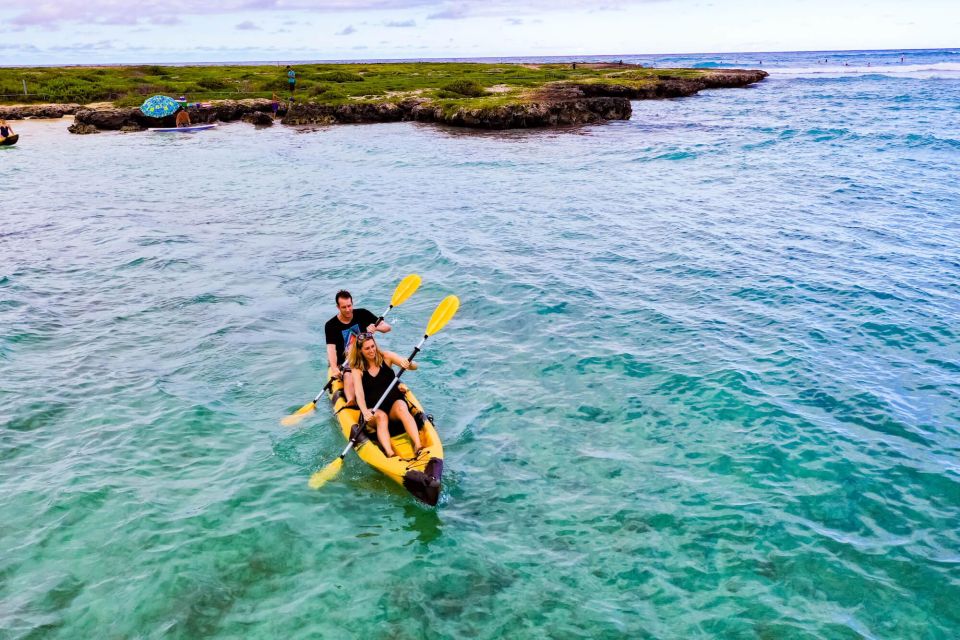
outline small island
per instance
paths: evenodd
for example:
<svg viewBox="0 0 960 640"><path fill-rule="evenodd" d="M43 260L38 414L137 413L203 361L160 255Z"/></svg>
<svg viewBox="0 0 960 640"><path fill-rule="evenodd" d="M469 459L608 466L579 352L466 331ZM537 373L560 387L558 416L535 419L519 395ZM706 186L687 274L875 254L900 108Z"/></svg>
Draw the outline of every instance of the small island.
<svg viewBox="0 0 960 640"><path fill-rule="evenodd" d="M658 69L616 62L551 64L406 62L396 63L312 64L295 65L296 88L291 97L284 65L213 66L131 66L0 69L0 92L7 104L0 106L0 119L75 116L69 131L80 134L109 130L136 131L158 126L173 126L173 117L160 120L146 117L137 108L148 95L187 96L192 123L228 122L242 119L258 125L272 125L274 110L282 124L293 125L417 121L484 129L502 129L563 126L628 119L631 114L630 100L675 98L692 95L704 89L744 87L762 80L769 74L761 70L725 69ZM32 105L16 99L25 82Z"/></svg>

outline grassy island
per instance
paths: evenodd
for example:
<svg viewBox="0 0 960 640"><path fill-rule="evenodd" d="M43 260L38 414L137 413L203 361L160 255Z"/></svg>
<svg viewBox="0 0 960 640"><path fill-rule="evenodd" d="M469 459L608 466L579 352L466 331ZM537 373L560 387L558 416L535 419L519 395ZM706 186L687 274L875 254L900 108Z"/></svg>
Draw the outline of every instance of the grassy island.
<svg viewBox="0 0 960 640"><path fill-rule="evenodd" d="M289 93L285 65L164 66L160 65L0 69L0 104L72 104L76 113L81 105L93 105L93 109L134 108L151 94L184 95L190 103L245 102L245 108L264 109L258 102L276 97L283 103L284 124L414 119L482 127L548 126L629 117L629 100L686 96L706 88L745 86L763 79L763 71L676 69L658 69L615 63L540 64L409 62L401 63L305 64L292 66L297 73L295 101L286 106ZM197 113L201 117L227 119L222 109L216 114ZM91 125L109 128L102 117ZM128 118L124 126L138 126Z"/></svg>

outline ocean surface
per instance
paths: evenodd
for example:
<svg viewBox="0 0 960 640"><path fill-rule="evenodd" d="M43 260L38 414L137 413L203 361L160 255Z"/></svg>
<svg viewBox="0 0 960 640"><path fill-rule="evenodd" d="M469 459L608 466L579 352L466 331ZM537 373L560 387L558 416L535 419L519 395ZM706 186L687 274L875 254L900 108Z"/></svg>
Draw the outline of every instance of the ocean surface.
<svg viewBox="0 0 960 640"><path fill-rule="evenodd" d="M635 103L631 120L565 130L480 133L413 123L257 130L239 122L197 135L110 134L71 136L66 121L14 122L21 142L0 155L0 638L538 638L951 639L960 636L960 57L955 51L682 57L657 65L764 67L773 75L755 88L709 91L684 99ZM406 356L442 296L458 294L462 307L452 321L425 345L419 370L405 377L436 420L446 453L445 485L439 506L426 508L350 454L340 476L317 492L307 488L308 476L337 456L344 443L326 405L296 429L278 420L312 398L325 383L324 323L334 312L333 292L346 286L359 305L379 314L407 273L422 275L422 289L390 315L395 328L380 343Z"/></svg>

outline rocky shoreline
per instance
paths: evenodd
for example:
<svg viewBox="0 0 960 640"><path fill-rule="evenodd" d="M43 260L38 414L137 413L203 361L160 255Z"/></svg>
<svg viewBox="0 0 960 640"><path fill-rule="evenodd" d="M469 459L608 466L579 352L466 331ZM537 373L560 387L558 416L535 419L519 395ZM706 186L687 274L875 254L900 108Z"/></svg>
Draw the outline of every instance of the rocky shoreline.
<svg viewBox="0 0 960 640"><path fill-rule="evenodd" d="M629 119L632 112L630 100L666 99L689 96L705 89L744 87L763 80L769 74L759 70L717 70L693 78L665 76L641 85L581 82L557 82L532 91L516 102L477 107L451 107L427 98L410 97L398 100L358 101L339 104L308 102L281 103L281 123L287 125L317 125L409 121L430 122L461 127L487 129L505 129L562 126ZM73 134L88 134L103 131L141 131L151 127L170 127L175 125L173 115L160 120L144 116L138 108L90 108L75 104L51 105L0 106L0 117L12 120L27 118L59 118L73 114L75 122L67 129ZM265 99L215 101L188 109L194 124L245 120L255 125L272 125L272 101Z"/></svg>

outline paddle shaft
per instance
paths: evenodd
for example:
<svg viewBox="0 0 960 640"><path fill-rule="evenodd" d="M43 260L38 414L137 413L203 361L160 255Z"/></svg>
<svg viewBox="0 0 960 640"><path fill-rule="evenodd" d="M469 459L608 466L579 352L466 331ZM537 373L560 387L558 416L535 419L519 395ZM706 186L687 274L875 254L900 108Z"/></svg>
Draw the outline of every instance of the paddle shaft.
<svg viewBox="0 0 960 640"><path fill-rule="evenodd" d="M401 375L408 369L402 368L400 371L395 377L371 411L374 414L385 400L391 391L399 382ZM414 349L410 356L408 358L408 362L412 362L421 349L424 342L427 338L426 334L418 345Z"/></svg>

